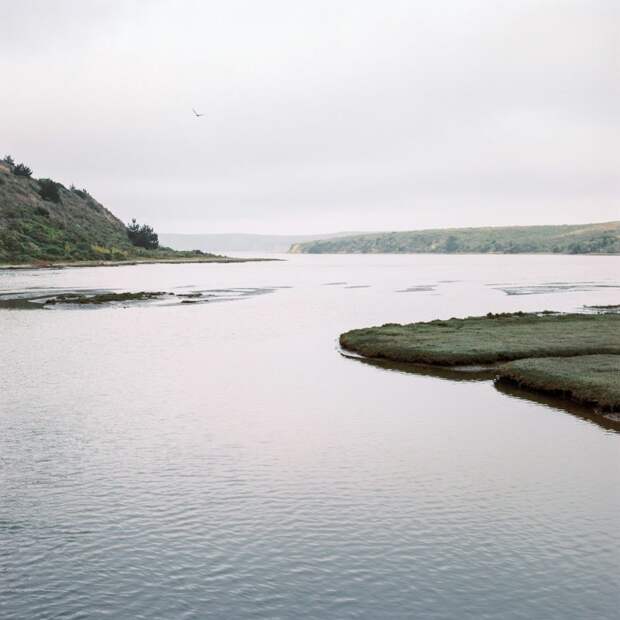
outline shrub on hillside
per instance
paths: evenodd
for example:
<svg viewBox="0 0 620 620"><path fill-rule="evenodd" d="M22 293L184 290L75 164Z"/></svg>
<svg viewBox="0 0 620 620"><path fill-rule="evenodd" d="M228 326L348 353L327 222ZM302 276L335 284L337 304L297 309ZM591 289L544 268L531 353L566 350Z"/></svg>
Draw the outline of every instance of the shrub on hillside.
<svg viewBox="0 0 620 620"><path fill-rule="evenodd" d="M131 242L135 246L147 249L155 249L159 247L158 235L154 232L153 228L145 224L143 225L139 225L134 218L130 224L126 227L128 236Z"/></svg>
<svg viewBox="0 0 620 620"><path fill-rule="evenodd" d="M13 167L13 174L17 176L30 177L31 177L32 173L32 171L29 167L22 163L18 164Z"/></svg>
<svg viewBox="0 0 620 620"><path fill-rule="evenodd" d="M85 200L91 198L90 194L89 193L85 188L80 189L76 188L73 184L70 187L70 191L71 191L81 198Z"/></svg>
<svg viewBox="0 0 620 620"><path fill-rule="evenodd" d="M6 155L3 159L2 161L6 164L12 169L15 165L15 162L11 155Z"/></svg>
<svg viewBox="0 0 620 620"><path fill-rule="evenodd" d="M39 190L39 194L43 200L59 203L60 201L59 184L50 179L39 179L38 182L40 187Z"/></svg>
<svg viewBox="0 0 620 620"><path fill-rule="evenodd" d="M71 191L73 191L73 193L78 195L83 200L87 200L91 197L90 195L84 188L80 189L75 188Z"/></svg>

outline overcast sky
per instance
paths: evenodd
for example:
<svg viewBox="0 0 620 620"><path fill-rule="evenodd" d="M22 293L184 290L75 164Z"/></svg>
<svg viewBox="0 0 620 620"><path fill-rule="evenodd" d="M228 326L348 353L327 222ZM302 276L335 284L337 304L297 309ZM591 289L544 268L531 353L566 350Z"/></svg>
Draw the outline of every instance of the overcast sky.
<svg viewBox="0 0 620 620"><path fill-rule="evenodd" d="M391 230L435 227L580 222L620 219L620 2L616 0L380 0L54 1L0 0L0 149L31 165L35 174L84 187L122 219L134 217L154 225L159 232L317 233L344 230ZM194 118L192 106L206 116Z"/></svg>

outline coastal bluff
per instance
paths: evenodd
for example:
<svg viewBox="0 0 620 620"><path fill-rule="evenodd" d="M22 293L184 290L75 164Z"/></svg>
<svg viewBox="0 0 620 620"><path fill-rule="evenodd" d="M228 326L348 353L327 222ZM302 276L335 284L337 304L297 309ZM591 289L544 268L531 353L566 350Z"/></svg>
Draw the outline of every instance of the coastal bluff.
<svg viewBox="0 0 620 620"><path fill-rule="evenodd" d="M151 249L136 246L130 239L126 225L87 191L73 186L67 188L62 184L47 178L33 179L30 169L22 164L15 165L9 157L0 161L0 268L86 266L160 262L244 262L251 259L231 258L197 250L178 251L162 246Z"/></svg>

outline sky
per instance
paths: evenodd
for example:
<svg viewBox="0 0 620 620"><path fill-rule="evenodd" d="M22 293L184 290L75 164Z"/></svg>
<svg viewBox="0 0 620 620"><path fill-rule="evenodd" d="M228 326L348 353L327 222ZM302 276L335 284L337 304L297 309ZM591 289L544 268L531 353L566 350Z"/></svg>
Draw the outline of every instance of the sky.
<svg viewBox="0 0 620 620"><path fill-rule="evenodd" d="M134 217L168 233L317 233L341 231L403 230L438 227L578 223L620 219L620 5L617 0L225 0L87 0L0 0L0 151L32 166L35 175L83 187L125 222ZM196 119L192 107L205 115Z"/></svg>

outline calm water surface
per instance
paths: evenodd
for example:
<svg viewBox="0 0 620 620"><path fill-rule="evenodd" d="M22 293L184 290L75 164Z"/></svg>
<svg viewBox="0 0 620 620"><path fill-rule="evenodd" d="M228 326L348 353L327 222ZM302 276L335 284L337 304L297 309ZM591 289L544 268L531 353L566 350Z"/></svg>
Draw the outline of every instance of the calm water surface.
<svg viewBox="0 0 620 620"><path fill-rule="evenodd" d="M620 303L620 260L613 257L453 256L290 256L288 262L227 265L170 265L0 273L0 293L82 289L190 291L248 289L254 293L217 303L0 311L0 619L86 618L150 619L249 618L616 619L620 608L620 434L591 421L527 399L502 394L488 382L457 382L381 369L340 356L335 343L339 332L358 326L517 310L574 310L585 304Z"/></svg>

